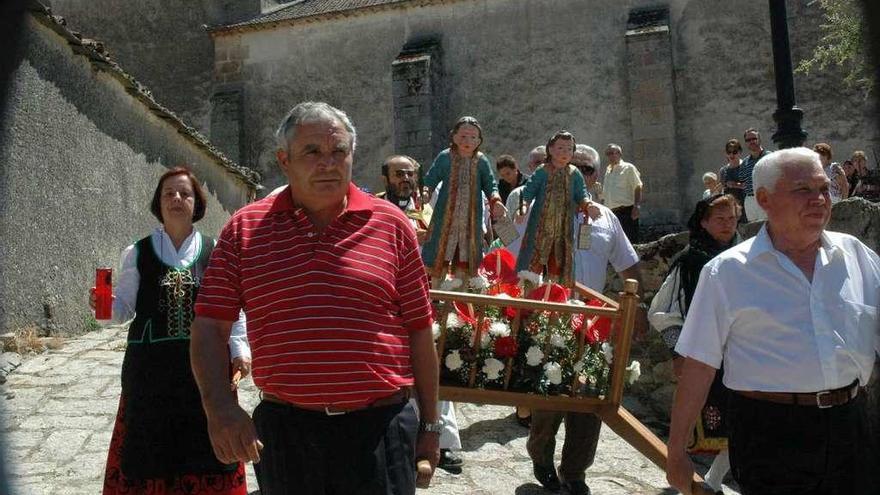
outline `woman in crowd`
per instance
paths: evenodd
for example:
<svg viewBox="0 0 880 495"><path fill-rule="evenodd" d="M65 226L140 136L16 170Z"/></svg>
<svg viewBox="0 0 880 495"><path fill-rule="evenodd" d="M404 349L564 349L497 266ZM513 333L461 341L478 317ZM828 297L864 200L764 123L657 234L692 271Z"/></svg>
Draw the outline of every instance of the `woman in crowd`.
<svg viewBox="0 0 880 495"><path fill-rule="evenodd" d="M676 376L679 376L683 358L674 352L675 347L696 288L700 273L704 265L718 254L741 241L736 229L740 211L739 202L730 194L716 194L698 202L688 224L690 235L689 244L673 260L667 277L652 301L648 314L651 325L660 332L666 344L673 352L673 364ZM717 493L721 493L721 483L729 468L729 462L726 439L725 407L728 391L722 384L723 368L716 375L701 415L700 429L704 443L696 445L696 449L719 451L706 477L706 483Z"/></svg>
<svg viewBox="0 0 880 495"><path fill-rule="evenodd" d="M474 277L484 255L482 228L484 216L484 195L488 200L493 218L503 215L506 211L498 191L489 159L478 150L483 141L481 125L472 117L462 117L455 124L450 134L450 146L438 154L423 179L424 185L432 189L442 182L427 235L427 239L422 249L422 257L432 279L432 286L437 287L450 269L462 276Z"/></svg>
<svg viewBox="0 0 880 495"><path fill-rule="evenodd" d="M535 171L526 184L522 192L522 199L525 204L533 203L517 260L516 271L528 270L537 273L546 273L553 281L569 287L574 284L574 236L573 229L575 213L579 209L594 219L600 215L598 208L591 205L583 176L571 162L576 145L573 135L566 131L559 131L549 139L546 149L547 155L544 164Z"/></svg>
<svg viewBox="0 0 880 495"><path fill-rule="evenodd" d="M105 473L103 495L247 495L244 464L221 464L215 457L209 438L199 393L191 371L189 354L190 326L200 279L208 262L215 241L193 229L193 224L205 215L206 198L196 178L186 168L178 167L168 171L160 178L151 203L151 211L161 224L151 234L125 249L113 302L113 322L123 322L134 318L129 327L126 350L122 368L122 390ZM230 340L231 368L247 376L251 367L243 317L234 326ZM89 303L94 307L95 299L93 287Z"/></svg>
<svg viewBox="0 0 880 495"><path fill-rule="evenodd" d="M745 184L739 180L739 169L741 162L741 157L742 147L738 139L732 138L725 144L725 154L726 162L720 170L718 175L722 188L722 192L733 196L739 204L740 208L743 213L740 217L739 222L742 223L748 221L744 212L745 188Z"/></svg>

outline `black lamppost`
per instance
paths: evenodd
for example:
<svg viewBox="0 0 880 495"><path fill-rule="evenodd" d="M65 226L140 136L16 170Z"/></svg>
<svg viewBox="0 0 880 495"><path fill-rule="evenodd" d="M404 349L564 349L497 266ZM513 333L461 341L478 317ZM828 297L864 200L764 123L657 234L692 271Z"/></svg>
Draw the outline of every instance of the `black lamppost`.
<svg viewBox="0 0 880 495"><path fill-rule="evenodd" d="M771 32L777 99L777 109L772 116L777 124L777 130L771 137L779 149L802 146L807 134L801 127L803 111L796 106L793 73L789 41L785 0L769 0Z"/></svg>

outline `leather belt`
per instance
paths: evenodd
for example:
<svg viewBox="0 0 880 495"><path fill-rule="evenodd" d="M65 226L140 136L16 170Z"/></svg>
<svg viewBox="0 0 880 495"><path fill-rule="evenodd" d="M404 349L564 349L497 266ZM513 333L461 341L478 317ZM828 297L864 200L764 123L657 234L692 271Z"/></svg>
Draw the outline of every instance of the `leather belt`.
<svg viewBox="0 0 880 495"><path fill-rule="evenodd" d="M285 405L299 409L324 413L329 416L335 416L373 408L400 404L410 399L412 395L412 391L410 387L403 387L389 396L381 397L366 405L354 407L347 407L342 405L328 404L322 405L293 403L273 394L261 391L260 394L261 399L269 402Z"/></svg>
<svg viewBox="0 0 880 495"><path fill-rule="evenodd" d="M734 391L737 393L748 398L780 404L818 407L821 409L844 405L856 398L859 392L859 384L857 380L852 384L842 388L811 393L762 392L758 391Z"/></svg>

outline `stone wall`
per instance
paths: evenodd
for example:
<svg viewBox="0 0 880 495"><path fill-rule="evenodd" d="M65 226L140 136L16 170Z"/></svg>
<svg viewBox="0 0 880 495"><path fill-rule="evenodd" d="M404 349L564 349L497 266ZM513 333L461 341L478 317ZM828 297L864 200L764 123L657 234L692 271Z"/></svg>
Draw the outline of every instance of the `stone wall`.
<svg viewBox="0 0 880 495"><path fill-rule="evenodd" d="M638 382L629 389L629 393L647 408L639 412L646 416L656 416L663 422L667 421L675 386L670 353L656 331L652 329L646 340L633 344L632 357L640 361L642 374ZM829 230L848 233L857 237L876 252L880 252L880 204L872 203L859 198L855 198L834 204ZM636 246L642 261L645 296L648 303L665 279L671 259L688 243L688 232L683 232L666 236L654 242ZM872 379L869 396L874 431L880 433L880 361L878 361ZM742 227L741 231L745 238L754 236L762 223L757 222ZM607 291L615 294L622 289L618 277L611 277Z"/></svg>
<svg viewBox="0 0 880 495"><path fill-rule="evenodd" d="M657 4L646 0L575 2L559 0L440 0L396 3L393 7L278 23L266 27L214 32L217 91L224 92L231 85L242 92L244 120L241 148L242 160L266 174L268 187L282 183L274 161L272 132L287 108L305 99L323 99L349 112L360 131L354 179L372 188L381 188L378 167L384 157L395 152L395 83L392 67L403 47L423 39L437 40L441 52L443 94L431 96L445 102L442 129L448 129L460 115L476 115L486 130L484 150L494 157L506 152L520 158L562 127L571 130L578 140L599 148L612 141L623 145L624 157L643 169L646 186L646 222L662 222L688 211L702 191L701 175L722 166L724 142L752 125L761 129L768 148L775 128L771 116L776 107L767 4L750 0L670 0L665 31L643 31L628 35L632 11ZM843 87L839 72L828 70L820 74L796 75L799 103L803 108L810 141L829 140L840 158L857 148L871 149L879 139L872 108L860 95ZM805 57L814 46L821 18L817 2L789 0L789 21L795 60ZM446 137L432 139L436 153Z"/></svg>
<svg viewBox="0 0 880 495"><path fill-rule="evenodd" d="M187 163L203 182L209 197L206 217L196 226L214 236L230 214L255 194L256 179L214 151L171 112L157 104L140 85L94 48L73 36L44 12L34 11L26 17L22 46L12 78L5 114L0 115L0 234L0 333L34 325L68 335L82 331L90 316L87 304L87 289L93 285L96 266L118 266L119 253L127 245L148 234L158 224L148 209L157 178L171 166Z"/></svg>
<svg viewBox="0 0 880 495"><path fill-rule="evenodd" d="M65 17L69 27L87 37L101 40L108 48L113 56L137 78L150 87L160 102L174 110L203 133L208 134L210 119L214 54L212 42L204 27L255 16L260 13L261 0L206 0L185 2L164 0L49 0L54 13Z"/></svg>

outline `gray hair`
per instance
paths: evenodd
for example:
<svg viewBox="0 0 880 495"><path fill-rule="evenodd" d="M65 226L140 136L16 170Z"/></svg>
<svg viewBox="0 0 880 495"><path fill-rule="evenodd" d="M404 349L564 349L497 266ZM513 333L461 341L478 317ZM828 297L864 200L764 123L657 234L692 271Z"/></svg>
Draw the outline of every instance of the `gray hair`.
<svg viewBox="0 0 880 495"><path fill-rule="evenodd" d="M806 147L797 147L772 152L760 159L755 166L752 173L754 191L764 188L769 192L774 192L776 184L781 177L785 169L801 167L817 167L822 168L818 153Z"/></svg>
<svg viewBox="0 0 880 495"><path fill-rule="evenodd" d="M715 181L719 180L718 179L717 175L713 172L705 172L702 177L702 181L704 182L708 179Z"/></svg>
<svg viewBox="0 0 880 495"><path fill-rule="evenodd" d="M291 109L281 122L275 133L277 149L287 151L290 141L294 139L297 125L308 123L326 123L331 122L341 124L351 136L351 151L354 152L356 145L356 131L354 127L346 113L324 102L307 101L298 104Z"/></svg>
<svg viewBox="0 0 880 495"><path fill-rule="evenodd" d="M600 157L598 152L594 148L584 144L576 144L575 154L585 154L590 161L595 169L600 162Z"/></svg>
<svg viewBox="0 0 880 495"><path fill-rule="evenodd" d="M609 143L606 147L606 153L609 149L613 149L615 150L622 155L622 149L620 145L613 143Z"/></svg>

